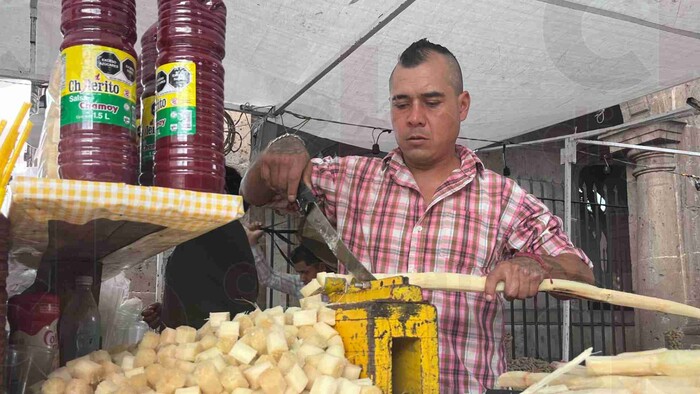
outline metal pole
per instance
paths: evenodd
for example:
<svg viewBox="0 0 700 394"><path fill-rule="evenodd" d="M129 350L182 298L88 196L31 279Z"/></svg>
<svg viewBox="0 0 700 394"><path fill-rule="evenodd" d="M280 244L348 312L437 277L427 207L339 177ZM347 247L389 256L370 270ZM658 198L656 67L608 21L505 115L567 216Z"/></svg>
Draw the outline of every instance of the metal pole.
<svg viewBox="0 0 700 394"><path fill-rule="evenodd" d="M403 0L389 13L380 15L379 19L374 22L370 28L348 46L342 50L332 58L318 71L304 82L300 88L289 97L275 106L275 110L273 116L277 116L283 114L284 110L326 75L330 72L357 49L411 5L416 0Z"/></svg>
<svg viewBox="0 0 700 394"><path fill-rule="evenodd" d="M162 251L161 253L157 254L156 259L156 278L155 301L157 302L162 302L163 295L164 289L164 255Z"/></svg>
<svg viewBox="0 0 700 394"><path fill-rule="evenodd" d="M686 106L676 110L634 121L618 125L600 129L579 133L530 141L521 142L521 143L506 144L505 147L515 147L527 145L541 144L550 142L554 142L569 139L582 139L596 136L615 131L621 131L636 127L642 126L656 122L698 115L698 113L693 107ZM502 149L503 145L474 150L477 152L485 152Z"/></svg>
<svg viewBox="0 0 700 394"><path fill-rule="evenodd" d="M691 156L700 156L700 152L665 148L643 145L629 144L612 142L595 140L587 140L578 140L578 143L603 146L623 148L630 149L635 149L647 151L653 151L667 153L684 155Z"/></svg>
<svg viewBox="0 0 700 394"><path fill-rule="evenodd" d="M572 171L572 167L576 162L576 140L572 138L565 139L565 146L561 151L561 163L565 165L564 180L564 219L565 231L572 239L572 190L573 186ZM562 357L563 361L569 361L570 335L570 312L570 301L562 301L563 316L562 329Z"/></svg>

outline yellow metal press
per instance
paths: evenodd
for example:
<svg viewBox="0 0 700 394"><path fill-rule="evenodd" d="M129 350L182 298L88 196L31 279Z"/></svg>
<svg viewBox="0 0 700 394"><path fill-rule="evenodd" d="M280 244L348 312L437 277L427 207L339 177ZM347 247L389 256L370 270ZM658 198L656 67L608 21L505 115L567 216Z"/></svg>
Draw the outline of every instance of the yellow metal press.
<svg viewBox="0 0 700 394"><path fill-rule="evenodd" d="M418 394L439 392L438 380L439 372L437 318L436 308L424 301L420 287L408 284L406 277L397 276L368 282L356 282L348 283L344 278L326 278L324 290L336 310L336 329L343 339L346 357L354 364L362 367L362 377L370 377L377 386L386 394Z"/></svg>

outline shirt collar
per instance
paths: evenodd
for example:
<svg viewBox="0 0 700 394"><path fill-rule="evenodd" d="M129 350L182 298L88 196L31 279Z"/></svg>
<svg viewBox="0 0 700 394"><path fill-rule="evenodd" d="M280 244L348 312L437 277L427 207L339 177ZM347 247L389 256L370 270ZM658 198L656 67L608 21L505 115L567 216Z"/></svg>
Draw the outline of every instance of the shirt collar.
<svg viewBox="0 0 700 394"><path fill-rule="evenodd" d="M481 161L473 151L468 148L461 145L455 145L455 150L460 158L460 167L459 169L465 177L472 177L482 172L485 167ZM383 159L383 168L392 172L395 173L401 170L409 170L405 163L400 148L396 148L388 153Z"/></svg>

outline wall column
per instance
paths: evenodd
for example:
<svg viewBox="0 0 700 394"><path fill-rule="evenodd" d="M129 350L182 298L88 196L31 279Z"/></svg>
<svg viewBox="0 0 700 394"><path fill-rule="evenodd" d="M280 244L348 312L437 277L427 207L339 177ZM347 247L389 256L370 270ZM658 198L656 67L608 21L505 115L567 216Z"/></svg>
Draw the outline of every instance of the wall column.
<svg viewBox="0 0 700 394"><path fill-rule="evenodd" d="M682 258L682 224L679 218L680 203L678 199L678 177L671 172L677 171L678 160L674 154L647 151L636 149L611 148L611 153L635 164L628 169L628 191L630 206L630 233L633 285L636 293L689 304L689 279L686 260ZM649 125L604 135L599 139L607 141L678 149L686 126L685 122L665 121ZM655 312L637 310L635 314L635 328L639 349L652 349L665 346L664 333L677 329L682 329L687 323L687 319Z"/></svg>

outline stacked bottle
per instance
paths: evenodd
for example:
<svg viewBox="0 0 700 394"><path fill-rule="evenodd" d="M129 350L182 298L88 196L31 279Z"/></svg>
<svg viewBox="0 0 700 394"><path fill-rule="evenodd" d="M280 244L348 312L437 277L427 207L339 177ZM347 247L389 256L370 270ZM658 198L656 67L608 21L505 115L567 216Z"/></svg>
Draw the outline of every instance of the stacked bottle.
<svg viewBox="0 0 700 394"><path fill-rule="evenodd" d="M59 144L59 172L62 178L137 184L138 154L135 108L137 99L135 90L136 70L136 54L133 46L136 40L136 21L135 0L62 0L61 30L64 36L61 51L64 82L61 91L61 136Z"/></svg>
<svg viewBox="0 0 700 394"><path fill-rule="evenodd" d="M156 149L154 159L154 185L159 186L208 192L223 193L225 181L223 121L224 115L224 71L222 63L225 53L226 8L223 0L158 0L159 24L157 42L158 53L156 79Z"/></svg>
<svg viewBox="0 0 700 394"><path fill-rule="evenodd" d="M141 71L142 57L138 55L137 62L136 73L135 77L136 83L136 96L135 109L134 113L136 117L136 129L137 143L137 147L140 146L141 141L142 137L141 130L141 102L140 98L143 92L143 88L140 83L141 77Z"/></svg>
<svg viewBox="0 0 700 394"><path fill-rule="evenodd" d="M142 51L141 55L140 72L141 78L139 82L142 92L140 96L141 100L141 133L140 156L140 172L139 183L145 186L149 186L153 185L153 158L155 147L155 81L157 53L156 43L158 24L156 23L149 27L141 38L141 43Z"/></svg>

